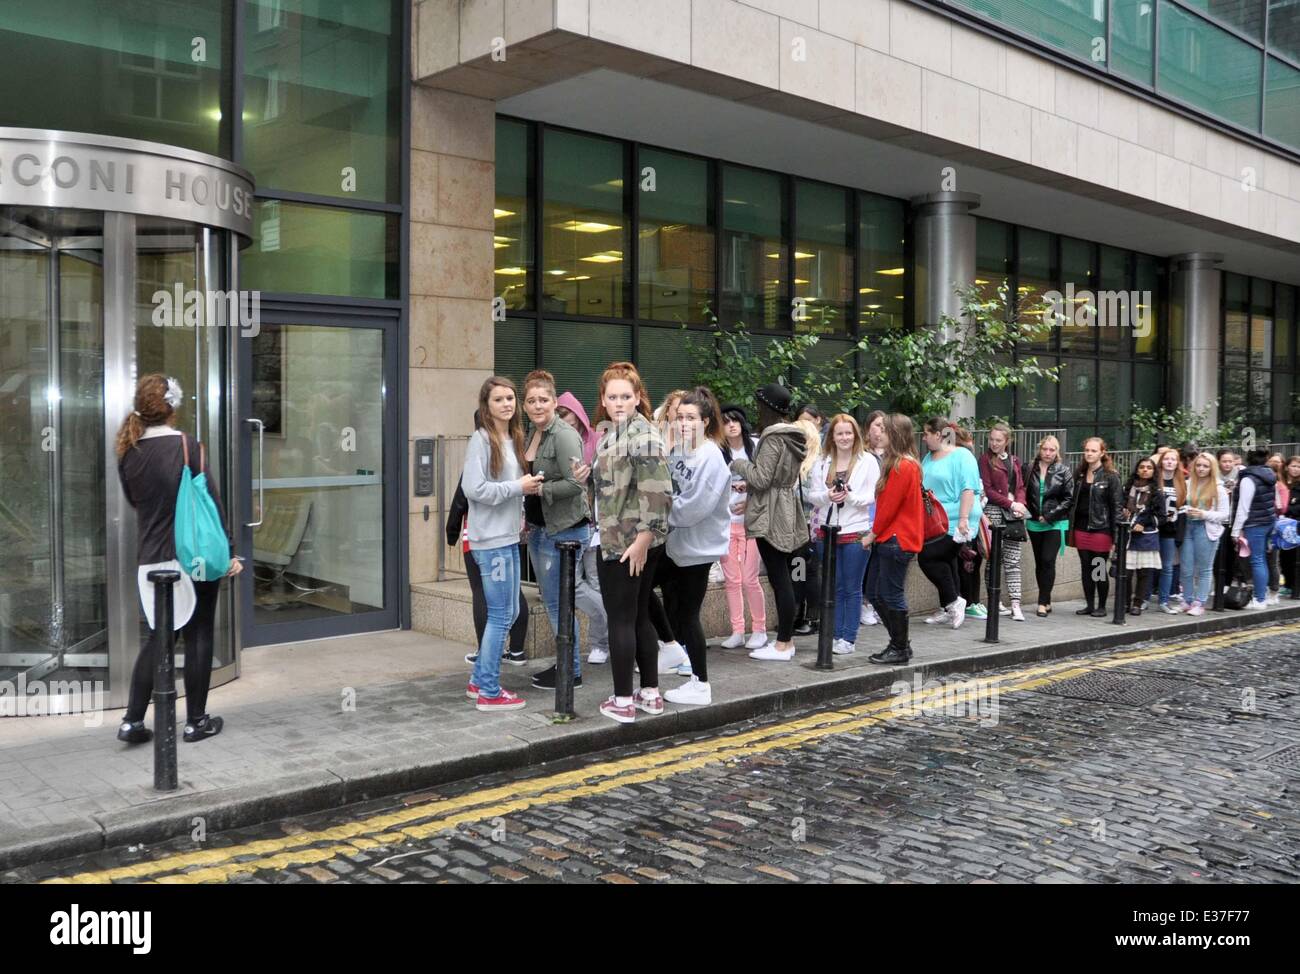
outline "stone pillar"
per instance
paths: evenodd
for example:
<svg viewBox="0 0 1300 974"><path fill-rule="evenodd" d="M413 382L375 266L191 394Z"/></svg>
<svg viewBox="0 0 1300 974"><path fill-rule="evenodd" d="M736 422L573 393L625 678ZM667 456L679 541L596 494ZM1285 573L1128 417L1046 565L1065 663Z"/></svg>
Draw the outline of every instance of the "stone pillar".
<svg viewBox="0 0 1300 974"><path fill-rule="evenodd" d="M495 101L416 85L412 87L410 183L409 434L411 438L470 433L479 387L494 367L493 289L494 285ZM436 515L436 498L420 498L409 496L409 562L411 583L434 581L438 546L443 544L443 526ZM412 444L408 444L412 491L415 483ZM427 503L434 510L427 521L422 514Z"/></svg>
<svg viewBox="0 0 1300 974"><path fill-rule="evenodd" d="M1182 406L1199 411L1208 407L1208 423L1212 426L1218 424L1218 417L1222 273L1218 268L1224 255L1216 253L1188 253L1171 257L1170 371L1171 385L1170 403L1173 407Z"/></svg>
<svg viewBox="0 0 1300 974"><path fill-rule="evenodd" d="M962 303L954 289L959 286L971 286L976 276L976 221L972 211L979 206L980 198L976 193L939 192L913 198L915 257L915 324L937 326L944 314L958 316ZM952 417L973 416L975 412L974 397L962 395L952 405Z"/></svg>

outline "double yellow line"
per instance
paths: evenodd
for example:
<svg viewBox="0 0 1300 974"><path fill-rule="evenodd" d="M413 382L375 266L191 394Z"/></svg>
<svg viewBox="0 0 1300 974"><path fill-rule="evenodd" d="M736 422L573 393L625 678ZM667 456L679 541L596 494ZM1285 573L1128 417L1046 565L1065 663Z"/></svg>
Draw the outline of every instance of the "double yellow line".
<svg viewBox="0 0 1300 974"><path fill-rule="evenodd" d="M1222 648L1239 648L1249 642L1300 631L1300 623L1221 634L1169 645L1121 652L1082 662L1074 660L1029 667L946 686L908 691L856 707L827 711L729 736L716 737L637 756L419 804L326 829L228 847L172 855L144 863L50 879L46 883L104 883L127 879L166 883L222 882L252 872L318 863L361 850L395 846L407 840L421 840L465 824L602 794L625 786L659 780L715 764L747 758L772 750L795 748L831 735L851 733L925 710L954 698L970 700L1032 690L1092 672L1160 661ZM257 857L240 863L234 860L250 856Z"/></svg>

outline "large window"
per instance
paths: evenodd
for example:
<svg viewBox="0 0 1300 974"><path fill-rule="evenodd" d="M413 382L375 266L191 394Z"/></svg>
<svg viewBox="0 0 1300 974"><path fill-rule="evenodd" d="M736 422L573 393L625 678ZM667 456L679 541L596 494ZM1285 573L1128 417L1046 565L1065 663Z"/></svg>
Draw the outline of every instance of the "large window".
<svg viewBox="0 0 1300 974"><path fill-rule="evenodd" d="M715 273L715 235L713 225L713 199L710 162L702 158L650 149L641 149L637 160L639 309L641 318L662 322L705 323L712 308Z"/></svg>
<svg viewBox="0 0 1300 974"><path fill-rule="evenodd" d="M906 264L904 230L905 212L900 201L868 193L858 193L859 219L858 258L859 330L869 332L901 328L905 321L906 288Z"/></svg>
<svg viewBox="0 0 1300 974"><path fill-rule="evenodd" d="M784 296L789 293L785 193L786 179L778 174L734 166L723 166L721 318L725 324L745 323L750 329L784 330L792 320Z"/></svg>
<svg viewBox="0 0 1300 974"><path fill-rule="evenodd" d="M1223 324L1221 360L1220 421L1239 422L1256 430L1258 439L1293 442L1300 433L1295 399L1296 385L1297 289L1291 286L1230 273L1224 275Z"/></svg>
<svg viewBox="0 0 1300 974"><path fill-rule="evenodd" d="M534 190L532 184L533 158L532 129L523 123L499 118L496 125L497 165L496 172L496 200L494 210L494 242L496 291L509 310L529 310L533 309L535 272L532 227Z"/></svg>
<svg viewBox="0 0 1300 974"><path fill-rule="evenodd" d="M803 307L796 310L796 328L823 334L847 334L851 329L854 271L852 252L851 192L842 188L798 179L795 192L796 220L794 256L794 296L803 301Z"/></svg>

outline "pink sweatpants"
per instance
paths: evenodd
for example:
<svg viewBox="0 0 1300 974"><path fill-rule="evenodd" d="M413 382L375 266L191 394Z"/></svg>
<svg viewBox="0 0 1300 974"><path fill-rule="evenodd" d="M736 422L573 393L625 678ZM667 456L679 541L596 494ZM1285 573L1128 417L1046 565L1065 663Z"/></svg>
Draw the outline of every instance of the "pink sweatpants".
<svg viewBox="0 0 1300 974"><path fill-rule="evenodd" d="M743 522L731 523L730 547L728 554L720 560L725 582L725 588L733 634L745 632L744 615L744 600L748 598L753 632L766 632L765 596L759 582L759 567L761 563L755 540L746 538Z"/></svg>

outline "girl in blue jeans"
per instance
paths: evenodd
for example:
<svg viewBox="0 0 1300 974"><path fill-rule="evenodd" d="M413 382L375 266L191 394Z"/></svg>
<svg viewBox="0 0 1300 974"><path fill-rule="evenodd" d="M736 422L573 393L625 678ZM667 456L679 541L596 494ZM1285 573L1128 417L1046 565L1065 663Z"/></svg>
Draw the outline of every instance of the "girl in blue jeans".
<svg viewBox="0 0 1300 974"><path fill-rule="evenodd" d="M501 654L517 612L520 577L519 540L523 516L523 496L539 494L543 477L524 474L520 459L524 452L522 427L513 381L493 375L481 385L478 411L484 425L470 437L461 483L470 508L467 518L468 539L482 583L488 618L467 693L481 712L513 711L525 707L525 700L499 686Z"/></svg>
<svg viewBox="0 0 1300 974"><path fill-rule="evenodd" d="M1182 471L1179 451L1169 448L1160 452L1156 459L1157 470L1156 478L1164 500L1159 530L1159 544L1161 563L1159 586L1159 601L1161 611L1172 614L1182 611L1170 602L1179 574L1177 563L1179 551L1182 547L1187 523L1182 512L1186 503L1187 489Z"/></svg>
<svg viewBox="0 0 1300 974"><path fill-rule="evenodd" d="M1196 617L1205 613L1205 605L1210 596L1214 562L1229 513L1228 494L1216 475L1214 458L1209 453L1200 453L1192 461L1187 492L1187 526L1182 550L1184 587L1190 587L1191 601L1186 613Z"/></svg>
<svg viewBox="0 0 1300 974"><path fill-rule="evenodd" d="M1276 474L1265 465L1269 455L1269 450L1257 448L1248 453L1246 466L1240 469L1238 476L1236 516L1233 521L1231 535L1234 541L1245 539L1248 545L1253 585L1253 600L1246 608L1257 610L1267 608L1268 586L1267 541L1276 521Z"/></svg>

